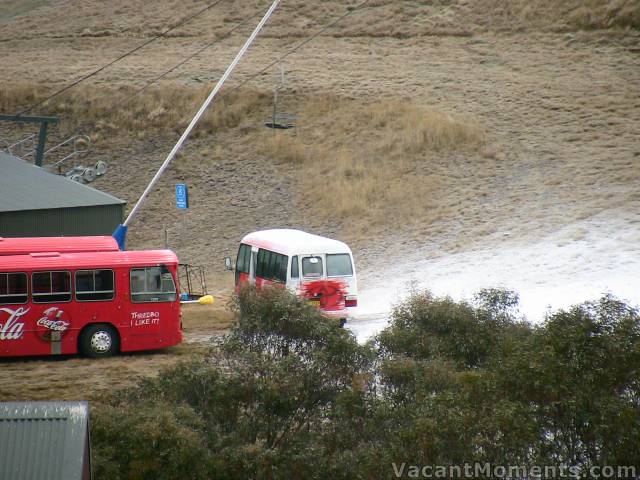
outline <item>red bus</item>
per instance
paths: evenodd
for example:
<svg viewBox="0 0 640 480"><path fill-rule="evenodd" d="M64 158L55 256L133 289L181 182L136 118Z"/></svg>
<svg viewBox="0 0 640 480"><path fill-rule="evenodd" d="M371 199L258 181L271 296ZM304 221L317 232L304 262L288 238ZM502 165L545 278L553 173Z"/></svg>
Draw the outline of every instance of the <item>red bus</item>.
<svg viewBox="0 0 640 480"><path fill-rule="evenodd" d="M0 256L9 255L20 255L43 252L57 252L61 253L82 252L98 252L119 251L117 241L112 236L82 236L80 237L44 237L6 238L0 237Z"/></svg>
<svg viewBox="0 0 640 480"><path fill-rule="evenodd" d="M181 316L177 280L178 259L173 252L161 250L76 253L33 253L28 255L0 256L0 356L20 356L82 353L92 357L104 357L120 351L148 350L168 347L182 342Z"/></svg>

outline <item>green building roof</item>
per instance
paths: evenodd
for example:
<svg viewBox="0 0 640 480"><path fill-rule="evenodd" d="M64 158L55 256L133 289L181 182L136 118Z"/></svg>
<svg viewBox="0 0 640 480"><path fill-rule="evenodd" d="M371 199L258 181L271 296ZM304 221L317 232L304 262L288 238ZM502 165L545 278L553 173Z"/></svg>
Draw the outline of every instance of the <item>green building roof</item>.
<svg viewBox="0 0 640 480"><path fill-rule="evenodd" d="M123 204L127 202L113 196L55 174L6 153L0 151L0 212L50 209Z"/></svg>

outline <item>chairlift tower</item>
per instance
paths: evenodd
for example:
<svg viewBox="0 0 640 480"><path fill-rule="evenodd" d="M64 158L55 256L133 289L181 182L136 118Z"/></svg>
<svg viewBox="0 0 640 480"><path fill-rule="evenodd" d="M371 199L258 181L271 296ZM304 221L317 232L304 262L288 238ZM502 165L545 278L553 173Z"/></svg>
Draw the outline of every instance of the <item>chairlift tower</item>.
<svg viewBox="0 0 640 480"><path fill-rule="evenodd" d="M59 123L59 118L55 117L33 116L11 115L0 115L0 121L6 121L20 123L39 123L40 125L37 147L35 153L35 164L40 167L42 167L45 150L45 146L48 126L51 123L55 124Z"/></svg>

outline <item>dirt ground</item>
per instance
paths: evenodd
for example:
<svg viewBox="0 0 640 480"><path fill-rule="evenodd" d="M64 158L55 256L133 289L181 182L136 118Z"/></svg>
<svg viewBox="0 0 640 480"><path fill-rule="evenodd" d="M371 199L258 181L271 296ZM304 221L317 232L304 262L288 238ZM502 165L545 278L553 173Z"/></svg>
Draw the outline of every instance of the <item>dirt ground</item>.
<svg viewBox="0 0 640 480"><path fill-rule="evenodd" d="M221 334L227 329L232 319L231 315L224 305L225 298L220 298L213 306L187 305L183 306L183 324L184 340L182 344L153 352L131 352L100 360L84 358L78 355L57 357L28 358L10 358L0 359L0 397L1 401L26 400L82 400L99 401L100 396L116 388L131 385L138 378L157 375L159 371L191 356L207 352L211 338Z"/></svg>
<svg viewBox="0 0 640 480"><path fill-rule="evenodd" d="M162 248L167 229L168 245L186 262L205 265L213 295L228 296L232 279L223 269L223 256L234 256L240 239L248 232L269 227L296 227L340 238L352 245L360 274L360 288L367 288L368 278L384 276L385 266L408 254L429 259L485 247L512 248L534 242L566 226L613 212L620 215L640 211L640 42L635 2L523 2L469 1L399 2L377 0L243 88L265 96L235 126L191 138L130 229L131 248ZM296 138L312 152L323 152L316 138L329 135L332 148L366 152L379 130L349 112L376 102L424 107L483 127L486 143L474 151L447 149L394 157L373 150L382 162L393 162L389 182L405 183L412 201L392 204L383 216L370 212L343 216L317 207L318 199L307 186L313 171L291 162L276 161L265 148L272 92L281 83L281 67L287 83L279 95L281 110L298 116L295 129L283 134ZM155 9L140 1L99 2L75 0L11 1L0 17L0 85L10 114L29 104L17 98L12 105L10 92L29 81L47 92L61 86L126 51L205 3L154 2ZM90 122L80 125L67 115L52 135L52 142L80 131L94 138L90 161L107 160L111 170L91 185L125 199L132 205L180 134L174 130L128 132ZM91 378L91 389L110 389L109 365L121 365L137 376L174 361L200 346L188 343L162 353L133 355L96 363L81 358L3 362L2 374L13 383L2 383L0 398L71 396L85 385L67 379ZM268 3L233 1L110 68L88 82L98 97L103 89L140 86ZM248 53L229 82L230 89L345 10L345 2L286 2ZM166 77L160 88L190 88L214 83L252 28L248 25ZM191 207L186 213L173 208L173 187L180 180L189 184ZM330 194L335 182L321 171L332 160L322 156L314 158L318 186ZM322 98L338 98L345 108L319 112L308 105ZM146 114L149 122L161 114L151 103ZM36 380L53 369L59 380ZM14 129L0 130L0 137L27 132ZM70 92L63 102L74 104L79 93ZM208 328L194 326L194 335L208 334ZM34 113L57 114L52 105ZM573 238L578 241L586 232L576 231Z"/></svg>

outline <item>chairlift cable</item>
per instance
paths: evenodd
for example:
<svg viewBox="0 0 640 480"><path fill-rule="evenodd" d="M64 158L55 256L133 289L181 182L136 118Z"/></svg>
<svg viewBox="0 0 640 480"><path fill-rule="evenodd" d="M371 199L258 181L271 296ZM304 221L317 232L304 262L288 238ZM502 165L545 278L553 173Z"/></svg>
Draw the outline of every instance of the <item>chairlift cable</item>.
<svg viewBox="0 0 640 480"><path fill-rule="evenodd" d="M123 228L127 228L131 221L137 213L142 204L170 163L188 135L222 86L237 63L266 21L279 2L279 0L275 0L252 35L236 57L198 112L168 156L135 205L123 224ZM365 0L354 7L349 9L342 15L329 23L312 35L296 45L278 58L225 93L223 96L237 90L275 65L302 48L317 37L369 3L372 0Z"/></svg>
<svg viewBox="0 0 640 480"><path fill-rule="evenodd" d="M164 172L168 167L178 151L219 91L257 36L273 12L279 4L280 0L275 0L272 4L234 59L228 67L194 117L157 172L148 185L121 227L125 230L131 221L135 216L151 191L154 187Z"/></svg>
<svg viewBox="0 0 640 480"><path fill-rule="evenodd" d="M146 90L151 86L159 81L177 69L209 48L227 38L238 29L245 25L254 18L260 14L263 10L260 10L236 25L221 36L220 37L205 45L190 55L186 57L178 63L158 76L148 82L129 96L115 104L114 108L129 102L131 100L136 96Z"/></svg>
<svg viewBox="0 0 640 480"><path fill-rule="evenodd" d="M324 27L289 50L277 59L267 65L260 70L226 92L225 95L229 94L235 91L262 74L288 57L319 36L326 31L331 28L350 15L363 7L372 0L364 0L363 2L349 9L341 16L324 26Z"/></svg>
<svg viewBox="0 0 640 480"><path fill-rule="evenodd" d="M180 27L209 10L224 0L216 0L197 12L185 18L173 26L167 29L161 33L123 54L110 62L82 77L68 85L58 90L44 99L35 103L16 115L21 116L31 111L35 108L43 104L57 96L67 91L88 79L96 75L114 64L138 51L153 42L165 36L172 31Z"/></svg>

